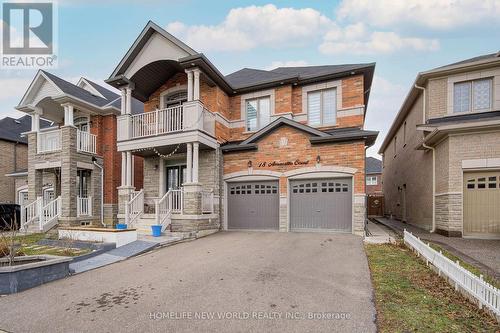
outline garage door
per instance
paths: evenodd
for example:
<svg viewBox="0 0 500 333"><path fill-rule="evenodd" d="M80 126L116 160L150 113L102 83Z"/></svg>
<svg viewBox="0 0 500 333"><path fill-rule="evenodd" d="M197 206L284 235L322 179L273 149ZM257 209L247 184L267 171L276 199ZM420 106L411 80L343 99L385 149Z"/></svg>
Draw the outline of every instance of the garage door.
<svg viewBox="0 0 500 333"><path fill-rule="evenodd" d="M279 229L279 200L278 181L266 181L262 182L228 183L228 229Z"/></svg>
<svg viewBox="0 0 500 333"><path fill-rule="evenodd" d="M293 230L328 230L346 232L350 232L352 224L352 182L350 178L347 179L330 179L308 180L295 180L290 182L291 187L290 202L290 228Z"/></svg>
<svg viewBox="0 0 500 333"><path fill-rule="evenodd" d="M476 172L464 174L464 220L463 231L464 235L476 235L480 234L487 235L500 235L500 171L494 172Z"/></svg>

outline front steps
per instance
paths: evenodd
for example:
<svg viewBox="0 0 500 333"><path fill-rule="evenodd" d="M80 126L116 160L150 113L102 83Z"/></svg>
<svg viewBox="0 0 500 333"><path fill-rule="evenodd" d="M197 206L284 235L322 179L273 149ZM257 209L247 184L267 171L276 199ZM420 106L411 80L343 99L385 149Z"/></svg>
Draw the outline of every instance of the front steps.
<svg viewBox="0 0 500 333"><path fill-rule="evenodd" d="M137 230L138 234L143 234L150 235L152 232L151 226L156 224L156 215L154 214L144 214L136 220L131 228L135 228ZM164 233L168 233L168 227L164 232Z"/></svg>

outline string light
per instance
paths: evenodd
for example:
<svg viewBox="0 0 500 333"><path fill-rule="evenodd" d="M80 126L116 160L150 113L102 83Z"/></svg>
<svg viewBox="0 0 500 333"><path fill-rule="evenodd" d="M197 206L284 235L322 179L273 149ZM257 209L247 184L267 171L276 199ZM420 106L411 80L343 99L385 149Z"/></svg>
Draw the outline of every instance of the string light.
<svg viewBox="0 0 500 333"><path fill-rule="evenodd" d="M154 147L150 148L145 148L133 150L132 152L136 152L153 151L158 157L163 158L168 158L174 155L179 149L181 144L179 143L175 148L174 150L167 154L162 154L155 148Z"/></svg>

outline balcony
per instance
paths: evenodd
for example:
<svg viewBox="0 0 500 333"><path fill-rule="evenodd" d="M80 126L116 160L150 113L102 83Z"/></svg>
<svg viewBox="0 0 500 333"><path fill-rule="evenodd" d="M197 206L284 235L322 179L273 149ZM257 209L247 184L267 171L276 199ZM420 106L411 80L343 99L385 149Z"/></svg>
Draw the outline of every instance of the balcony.
<svg viewBox="0 0 500 333"><path fill-rule="evenodd" d="M118 150L124 150L142 148L187 142L198 141L194 136L202 135L207 140L215 142L215 115L206 109L202 103L198 101L192 101L182 105L153 111L135 115L122 115L118 117ZM161 138L161 142L157 140Z"/></svg>
<svg viewBox="0 0 500 333"><path fill-rule="evenodd" d="M37 138L37 153L39 154L55 152L61 150L62 134L60 129L54 129L56 130L51 130L39 132Z"/></svg>
<svg viewBox="0 0 500 333"><path fill-rule="evenodd" d="M77 151L80 152L85 152L87 153L96 154L96 135L90 133L85 131L77 130Z"/></svg>

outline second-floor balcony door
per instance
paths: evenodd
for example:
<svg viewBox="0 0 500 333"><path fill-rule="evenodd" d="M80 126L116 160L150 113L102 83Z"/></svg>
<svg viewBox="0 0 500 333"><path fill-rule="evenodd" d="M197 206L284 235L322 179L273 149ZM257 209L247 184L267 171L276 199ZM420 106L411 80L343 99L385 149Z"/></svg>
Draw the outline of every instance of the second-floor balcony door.
<svg viewBox="0 0 500 333"><path fill-rule="evenodd" d="M186 179L186 174L187 172L186 165L179 165L177 166L170 166L166 168L167 180L166 178L167 184L167 191L170 190L175 190L180 188L185 181Z"/></svg>
<svg viewBox="0 0 500 333"><path fill-rule="evenodd" d="M80 118L76 118L74 122L75 126L79 130L83 132L89 132L89 122L88 117L78 117Z"/></svg>
<svg viewBox="0 0 500 333"><path fill-rule="evenodd" d="M172 93L164 96L163 103L163 108L168 108L182 105L183 103L187 101L187 91L177 91L179 92Z"/></svg>

